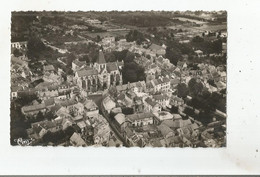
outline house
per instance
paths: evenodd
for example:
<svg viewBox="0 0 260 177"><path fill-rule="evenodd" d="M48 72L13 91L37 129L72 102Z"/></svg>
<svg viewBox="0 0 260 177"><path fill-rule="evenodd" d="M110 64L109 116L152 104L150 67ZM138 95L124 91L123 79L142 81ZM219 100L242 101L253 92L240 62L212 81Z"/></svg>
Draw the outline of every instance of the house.
<svg viewBox="0 0 260 177"><path fill-rule="evenodd" d="M96 145L107 145L109 143L109 139L111 134L111 131L108 123L103 116L99 116L98 119L103 121L97 122L99 123L94 126L94 135L93 137L95 146Z"/></svg>
<svg viewBox="0 0 260 177"><path fill-rule="evenodd" d="M103 100L103 103L102 103L104 107L105 111L106 110L109 114L111 110L116 107L116 103L108 96Z"/></svg>
<svg viewBox="0 0 260 177"><path fill-rule="evenodd" d="M11 98L14 99L18 97L18 92L23 90L23 87L19 86L12 86L11 89Z"/></svg>
<svg viewBox="0 0 260 177"><path fill-rule="evenodd" d="M160 112L161 110L161 105L160 105L154 101L150 98L149 97L145 99L144 102L144 110L147 112Z"/></svg>
<svg viewBox="0 0 260 177"><path fill-rule="evenodd" d="M158 55L165 55L166 51L164 47L154 44L152 44L149 48L151 51Z"/></svg>
<svg viewBox="0 0 260 177"><path fill-rule="evenodd" d="M34 116L38 114L40 112L45 113L47 109L46 108L45 104L43 103L41 104L34 105L24 106L22 107L21 110L22 113L27 116Z"/></svg>
<svg viewBox="0 0 260 177"><path fill-rule="evenodd" d="M107 44L109 44L115 42L115 37L113 36L109 36L111 37L106 37L102 39L102 43Z"/></svg>
<svg viewBox="0 0 260 177"><path fill-rule="evenodd" d="M86 115L89 117L93 117L98 115L99 114L99 110L97 105L96 104L93 100L87 100L84 102L84 106L86 111Z"/></svg>
<svg viewBox="0 0 260 177"><path fill-rule="evenodd" d="M128 115L126 116L126 120L130 122L132 125L132 126L136 127L143 126L147 125L154 124L154 116L153 114L149 112L150 113L140 113Z"/></svg>
<svg viewBox="0 0 260 177"><path fill-rule="evenodd" d="M137 81L139 82L129 83L127 85L128 89L132 90L134 92L144 92L146 90L146 86L145 81Z"/></svg>
<svg viewBox="0 0 260 177"><path fill-rule="evenodd" d="M77 59L73 61L72 64L72 70L75 71L80 69L84 67L85 65L86 67L86 61L80 61Z"/></svg>
<svg viewBox="0 0 260 177"><path fill-rule="evenodd" d="M83 139L81 137L79 133L74 132L72 136L70 138L70 143L74 146L86 146L87 145Z"/></svg>
<svg viewBox="0 0 260 177"><path fill-rule="evenodd" d="M62 130L62 120L61 118L57 118L51 121L46 120L38 122L32 123L30 129L27 129L28 136L31 138L38 139L42 138L47 132L51 132L54 133L59 131Z"/></svg>
<svg viewBox="0 0 260 177"><path fill-rule="evenodd" d="M47 65L43 66L43 69L44 73L52 73L56 70L55 69L53 65Z"/></svg>
<svg viewBox="0 0 260 177"><path fill-rule="evenodd" d="M114 117L116 125L119 131L120 130L122 132L123 132L126 126L125 121L126 123L126 118L124 114L123 113L119 113Z"/></svg>
<svg viewBox="0 0 260 177"><path fill-rule="evenodd" d="M175 135L174 131L166 125L164 124L162 124L158 126L159 131L160 131L163 136L163 137L167 139L167 138L172 137Z"/></svg>
<svg viewBox="0 0 260 177"><path fill-rule="evenodd" d="M166 77L160 77L157 79L153 79L151 82L154 88L155 93L156 92L160 92L162 91L164 92L168 92L170 88L170 79Z"/></svg>
<svg viewBox="0 0 260 177"><path fill-rule="evenodd" d="M184 105L184 100L183 99L176 96L172 96L170 100L169 107L176 106L174 107L178 107Z"/></svg>
<svg viewBox="0 0 260 177"><path fill-rule="evenodd" d="M163 94L159 94L161 95L154 95L152 96L155 102L159 103L163 108L165 108L169 106L169 103L170 99L167 95Z"/></svg>
<svg viewBox="0 0 260 177"><path fill-rule="evenodd" d="M197 50L193 52L195 52L195 53L199 58L203 56L203 52L201 50Z"/></svg>
<svg viewBox="0 0 260 177"><path fill-rule="evenodd" d="M45 103L46 108L50 108L54 106L55 106L55 102L53 98L48 99L44 100L44 105Z"/></svg>
<svg viewBox="0 0 260 177"><path fill-rule="evenodd" d="M19 42L11 42L11 47L14 48L19 49L23 49L27 48L27 41L23 41Z"/></svg>
<svg viewBox="0 0 260 177"><path fill-rule="evenodd" d="M128 107L132 107L133 103L133 99L130 98L126 95L130 95L128 94L120 93L118 97L117 96L117 101L119 104L119 105Z"/></svg>
<svg viewBox="0 0 260 177"><path fill-rule="evenodd" d="M58 103L61 105L61 106L66 108L70 110L74 108L72 107L77 104L77 101L72 99L70 100L65 100Z"/></svg>
<svg viewBox="0 0 260 177"><path fill-rule="evenodd" d="M190 42L190 40L180 40L179 43L182 44L186 44Z"/></svg>

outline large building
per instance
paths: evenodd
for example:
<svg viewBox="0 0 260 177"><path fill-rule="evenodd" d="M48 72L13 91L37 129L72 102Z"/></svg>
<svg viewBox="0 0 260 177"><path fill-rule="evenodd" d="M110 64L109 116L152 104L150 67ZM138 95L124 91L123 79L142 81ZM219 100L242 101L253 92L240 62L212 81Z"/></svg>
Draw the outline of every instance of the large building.
<svg viewBox="0 0 260 177"><path fill-rule="evenodd" d="M112 62L106 63L106 61L103 53L100 49L98 58L96 62L93 67L86 67L76 71L75 74L75 79L78 85L81 89L85 89L87 91L95 91L98 89L106 89L110 87L112 85L116 86L122 84L122 70L123 62Z"/></svg>

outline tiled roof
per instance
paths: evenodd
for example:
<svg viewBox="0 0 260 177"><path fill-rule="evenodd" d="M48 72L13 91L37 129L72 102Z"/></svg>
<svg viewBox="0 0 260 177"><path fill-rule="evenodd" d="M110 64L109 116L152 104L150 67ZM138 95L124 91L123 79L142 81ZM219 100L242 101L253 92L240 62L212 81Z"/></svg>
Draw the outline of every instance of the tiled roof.
<svg viewBox="0 0 260 177"><path fill-rule="evenodd" d="M115 62L111 62L106 64L107 70L110 74L111 71L115 71L118 70L117 63Z"/></svg>
<svg viewBox="0 0 260 177"><path fill-rule="evenodd" d="M84 106L88 109L97 108L97 106L95 102L91 100L86 100L84 104Z"/></svg>
<svg viewBox="0 0 260 177"><path fill-rule="evenodd" d="M147 103L148 104L152 106L153 108L157 103L150 98L146 98L145 100Z"/></svg>
<svg viewBox="0 0 260 177"><path fill-rule="evenodd" d="M45 106L50 106L55 104L54 99L55 98L49 98L51 99L44 100Z"/></svg>
<svg viewBox="0 0 260 177"><path fill-rule="evenodd" d="M78 101L72 100L67 100L60 103L61 106L70 106L78 103L76 102Z"/></svg>
<svg viewBox="0 0 260 177"><path fill-rule="evenodd" d="M131 121L139 120L142 119L149 118L155 116L151 113L138 113L140 114L135 114L127 115L126 118L127 119Z"/></svg>
<svg viewBox="0 0 260 177"><path fill-rule="evenodd" d="M81 138L80 134L76 133L74 133L70 138L70 140L74 143L75 143L76 146L81 146L86 145L85 141Z"/></svg>
<svg viewBox="0 0 260 177"><path fill-rule="evenodd" d="M22 107L22 108L24 112L28 112L40 110L45 109L45 104L44 103L42 104L34 105L26 106Z"/></svg>
<svg viewBox="0 0 260 177"><path fill-rule="evenodd" d="M97 70L92 69L90 70L82 69L84 70L81 70L77 71L78 76L81 77L87 76L96 75L98 74Z"/></svg>
<svg viewBox="0 0 260 177"><path fill-rule="evenodd" d="M163 100L169 98L165 95L159 94L161 95L153 95L153 98L156 100Z"/></svg>
<svg viewBox="0 0 260 177"><path fill-rule="evenodd" d="M158 128L162 134L163 136L167 136L170 132L173 132L173 130L166 125L164 124L162 124L158 126Z"/></svg>

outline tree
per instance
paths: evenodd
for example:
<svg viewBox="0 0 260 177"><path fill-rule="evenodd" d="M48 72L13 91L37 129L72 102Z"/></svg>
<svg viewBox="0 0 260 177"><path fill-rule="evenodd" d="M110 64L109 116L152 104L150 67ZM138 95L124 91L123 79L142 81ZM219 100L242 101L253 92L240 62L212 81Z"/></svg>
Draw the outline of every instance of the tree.
<svg viewBox="0 0 260 177"><path fill-rule="evenodd" d="M96 37L96 41L99 42L101 41L101 38L98 34Z"/></svg>
<svg viewBox="0 0 260 177"><path fill-rule="evenodd" d="M136 30L131 30L126 36L127 43L128 42L136 41L136 42L139 46L144 40L145 42L145 38L143 34L143 33L140 32Z"/></svg>
<svg viewBox="0 0 260 177"><path fill-rule="evenodd" d="M66 63L68 67L71 67L72 66L72 62L75 60L76 56L72 53L70 53L67 58L67 59Z"/></svg>
<svg viewBox="0 0 260 177"><path fill-rule="evenodd" d="M115 51L111 52L115 55L116 60L120 61L125 60L126 56L128 52L128 50L125 50L121 51Z"/></svg>
<svg viewBox="0 0 260 177"><path fill-rule="evenodd" d="M203 89L203 84L201 82L197 82L195 78L192 78L188 83L189 92L190 92L192 96L197 96L195 95L201 94L201 93Z"/></svg>
<svg viewBox="0 0 260 177"><path fill-rule="evenodd" d="M177 64L180 59L181 61L183 57L182 56L181 51L177 48L172 46L168 46L166 49L166 52L165 57L169 59L172 64L177 65Z"/></svg>
<svg viewBox="0 0 260 177"><path fill-rule="evenodd" d="M37 95L35 94L31 94L24 92L25 93L20 93L16 101L16 103L17 103L22 106L27 105L33 101L34 100L40 101L39 100L39 99Z"/></svg>
<svg viewBox="0 0 260 177"><path fill-rule="evenodd" d="M33 59L38 59L40 55L38 54L42 52L46 49L46 47L42 41L37 37L34 36L32 37L28 40L27 48L28 50L27 49L27 54L28 58Z"/></svg>
<svg viewBox="0 0 260 177"><path fill-rule="evenodd" d="M195 36L192 40L192 41L197 43L202 42L205 40L199 36Z"/></svg>
<svg viewBox="0 0 260 177"><path fill-rule="evenodd" d="M134 58L135 58L135 54L129 51L128 51L124 60L124 62L133 62Z"/></svg>
<svg viewBox="0 0 260 177"><path fill-rule="evenodd" d="M113 52L109 52L104 54L105 56L106 62L115 62L116 61L116 57L114 53Z"/></svg>
<svg viewBox="0 0 260 177"><path fill-rule="evenodd" d="M40 121L44 119L44 116L42 112L40 111L39 111L36 117L37 120Z"/></svg>
<svg viewBox="0 0 260 177"><path fill-rule="evenodd" d="M14 56L17 57L22 56L22 53L17 49L16 48L13 52Z"/></svg>
<svg viewBox="0 0 260 177"><path fill-rule="evenodd" d="M122 67L122 74L123 82L126 83L131 82L135 82L145 80L145 77L144 68L143 68L134 62L127 62L124 65L123 69Z"/></svg>
<svg viewBox="0 0 260 177"><path fill-rule="evenodd" d="M186 84L184 83L179 83L177 86L177 93L178 97L185 98L186 98L189 92L189 91Z"/></svg>

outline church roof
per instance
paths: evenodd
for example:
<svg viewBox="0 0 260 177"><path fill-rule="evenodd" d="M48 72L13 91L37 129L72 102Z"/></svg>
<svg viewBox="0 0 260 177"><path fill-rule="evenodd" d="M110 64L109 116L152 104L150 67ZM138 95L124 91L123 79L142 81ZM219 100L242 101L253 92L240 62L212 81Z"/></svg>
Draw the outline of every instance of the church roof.
<svg viewBox="0 0 260 177"><path fill-rule="evenodd" d="M89 70L83 69L85 70L81 70L77 71L79 77L81 77L93 75L97 75L99 73L97 71L93 69Z"/></svg>
<svg viewBox="0 0 260 177"><path fill-rule="evenodd" d="M108 72L114 71L118 70L117 63L115 62L109 62L111 63L107 63L107 68Z"/></svg>
<svg viewBox="0 0 260 177"><path fill-rule="evenodd" d="M99 52L99 54L97 62L98 64L102 64L106 63L103 52L102 51L101 49Z"/></svg>

